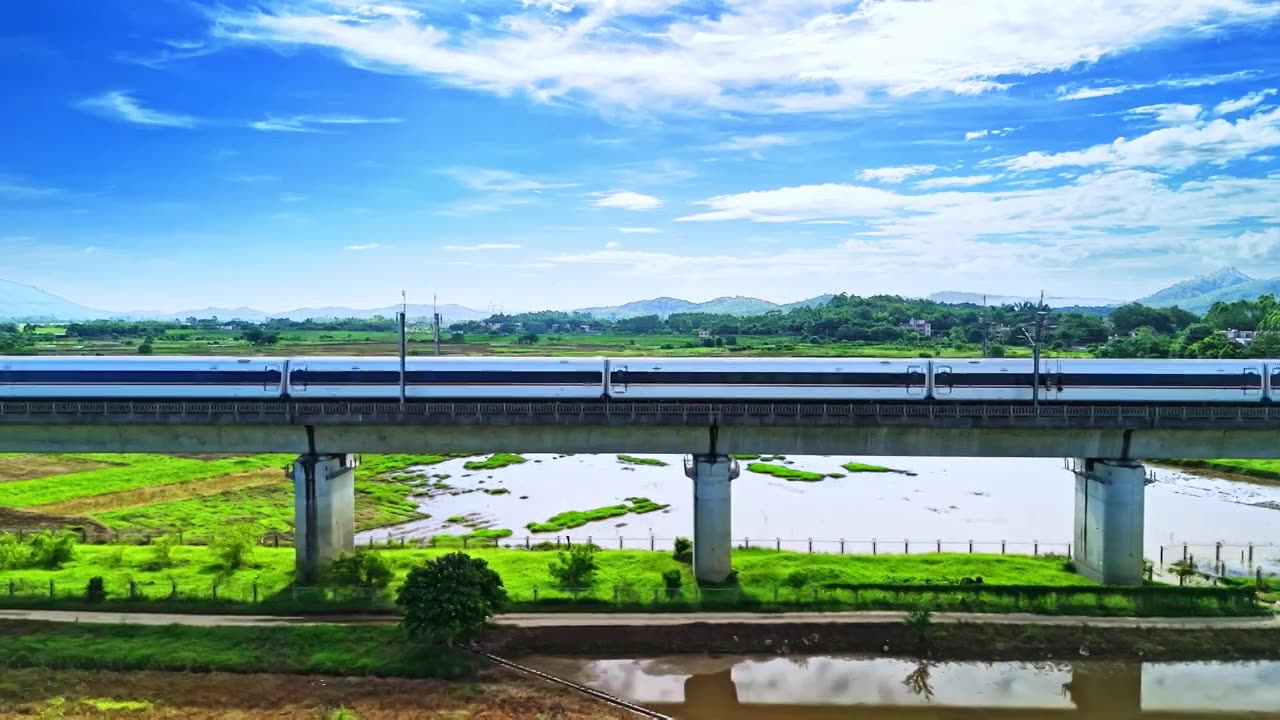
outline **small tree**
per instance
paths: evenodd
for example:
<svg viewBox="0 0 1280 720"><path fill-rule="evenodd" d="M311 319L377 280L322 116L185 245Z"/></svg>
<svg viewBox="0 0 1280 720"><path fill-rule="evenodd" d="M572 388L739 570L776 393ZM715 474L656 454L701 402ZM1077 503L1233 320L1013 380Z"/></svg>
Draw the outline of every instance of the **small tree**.
<svg viewBox="0 0 1280 720"><path fill-rule="evenodd" d="M151 355L154 350L151 338L147 337L137 348L137 353L143 355Z"/></svg>
<svg viewBox="0 0 1280 720"><path fill-rule="evenodd" d="M212 549L216 557L220 559L224 568L228 570L235 570L251 565L253 552L259 540L259 536L256 527L248 525L233 526L224 530L215 537L212 544Z"/></svg>
<svg viewBox="0 0 1280 720"><path fill-rule="evenodd" d="M684 563L688 563L692 562L693 548L693 543L688 537L676 537L674 544L673 558L678 561Z"/></svg>
<svg viewBox="0 0 1280 720"><path fill-rule="evenodd" d="M582 589L591 587L594 583L599 566L594 556L595 548L589 545L577 545L568 553L560 552L556 561L549 564L549 572L561 587L572 589Z"/></svg>
<svg viewBox="0 0 1280 720"><path fill-rule="evenodd" d="M449 645L475 640L488 621L506 603L507 595L501 579L484 560L461 553L450 553L433 559L412 569L398 594L396 602L401 611L401 624L412 640Z"/></svg>
<svg viewBox="0 0 1280 720"><path fill-rule="evenodd" d="M174 563L172 556L172 549L179 544L176 536L166 534L156 538L152 541L150 551L151 556L147 566L152 569L162 569L172 567Z"/></svg>
<svg viewBox="0 0 1280 720"><path fill-rule="evenodd" d="M372 552L365 551L342 555L331 563L326 580L331 584L340 587L355 587L381 590L389 586L393 577L393 572L389 564L382 556Z"/></svg>
<svg viewBox="0 0 1280 720"><path fill-rule="evenodd" d="M85 598L88 603L97 604L106 601L106 595L104 579L100 576L94 576L88 581Z"/></svg>
<svg viewBox="0 0 1280 720"><path fill-rule="evenodd" d="M681 595L683 578L681 572L675 568L664 572L662 576L668 599L675 599Z"/></svg>

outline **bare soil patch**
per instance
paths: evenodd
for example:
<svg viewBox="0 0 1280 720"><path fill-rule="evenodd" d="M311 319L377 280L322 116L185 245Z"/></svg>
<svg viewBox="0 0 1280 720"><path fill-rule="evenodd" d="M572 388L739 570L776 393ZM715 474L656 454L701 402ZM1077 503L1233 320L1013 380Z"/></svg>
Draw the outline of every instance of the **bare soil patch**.
<svg viewBox="0 0 1280 720"><path fill-rule="evenodd" d="M213 495L234 490L278 484L286 481L278 468L266 468L214 478L172 484L151 486L113 493L81 497L37 507L37 511L62 515L87 515Z"/></svg>
<svg viewBox="0 0 1280 720"><path fill-rule="evenodd" d="M406 720L424 718L495 720L532 720L540 717L574 720L626 718L630 715L565 690L512 672L494 668L464 682L252 674L201 674L150 672L121 673L32 669L0 672L0 718L63 717L192 718L198 720L272 719L279 720L354 717L364 720Z"/></svg>
<svg viewBox="0 0 1280 720"><path fill-rule="evenodd" d="M0 507L0 529L7 531L22 531L35 532L45 530L59 530L65 528L82 528L89 537L110 535L110 530L104 525L88 518L57 515Z"/></svg>
<svg viewBox="0 0 1280 720"><path fill-rule="evenodd" d="M20 456L0 458L0 482L27 480L98 469L112 466L108 463L77 458L48 455L20 455Z"/></svg>

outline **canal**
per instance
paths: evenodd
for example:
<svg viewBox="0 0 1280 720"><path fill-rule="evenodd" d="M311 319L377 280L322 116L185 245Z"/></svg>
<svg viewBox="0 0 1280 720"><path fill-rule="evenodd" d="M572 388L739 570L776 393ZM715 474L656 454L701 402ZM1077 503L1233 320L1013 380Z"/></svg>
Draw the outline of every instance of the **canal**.
<svg viewBox="0 0 1280 720"><path fill-rule="evenodd" d="M1181 663L1101 662L1023 663L927 662L904 659L827 656L750 657L679 656L641 659L524 658L523 664L605 691L681 720L820 720L856 717L871 720L1042 720L1075 718L1171 718L1218 720L1233 718L1280 718L1280 662Z"/></svg>

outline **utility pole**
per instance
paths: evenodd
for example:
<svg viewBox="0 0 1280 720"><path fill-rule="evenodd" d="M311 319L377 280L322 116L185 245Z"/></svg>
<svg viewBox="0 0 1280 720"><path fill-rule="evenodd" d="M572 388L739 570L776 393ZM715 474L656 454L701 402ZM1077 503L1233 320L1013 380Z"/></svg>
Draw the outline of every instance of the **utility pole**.
<svg viewBox="0 0 1280 720"><path fill-rule="evenodd" d="M1041 345L1045 323L1048 313L1044 308L1043 290L1035 314L1034 335L1028 333L1024 326L1023 330L1024 334L1032 344L1033 360L1033 407L1039 407Z"/></svg>
<svg viewBox="0 0 1280 720"><path fill-rule="evenodd" d="M989 312L987 306L987 297L984 293L983 298L983 311L981 319L983 335L982 342L982 357L988 357L988 352L990 324Z"/></svg>
<svg viewBox="0 0 1280 720"><path fill-rule="evenodd" d="M406 408L407 388L407 299L406 292L402 289L402 310L398 315L399 339L400 381L400 387L399 400L402 414Z"/></svg>
<svg viewBox="0 0 1280 720"><path fill-rule="evenodd" d="M433 293L433 327L435 354L437 356L441 355L440 336L441 316L438 311L438 296Z"/></svg>

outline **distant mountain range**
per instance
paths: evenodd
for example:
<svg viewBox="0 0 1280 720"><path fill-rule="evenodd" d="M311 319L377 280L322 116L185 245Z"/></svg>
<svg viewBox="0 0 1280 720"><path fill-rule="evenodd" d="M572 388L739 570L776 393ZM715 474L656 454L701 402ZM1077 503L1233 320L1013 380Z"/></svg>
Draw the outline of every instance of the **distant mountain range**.
<svg viewBox="0 0 1280 720"><path fill-rule="evenodd" d="M717 298L703 303L698 303L676 298L664 297L628 303L618 306L585 308L576 311L607 319L623 319L655 314L665 318L674 313L702 313L744 316L758 315L773 311L788 311L800 307L813 307L827 303L834 295L826 294L793 303L779 304L757 298L738 296Z"/></svg>
<svg viewBox="0 0 1280 720"><path fill-rule="evenodd" d="M1196 277L1170 286L1138 301L1143 304L1159 307L1176 306L1202 315L1216 302L1231 302L1239 300L1253 300L1263 295L1270 294L1280 296L1280 278L1268 279L1254 279L1234 267L1225 267L1211 274Z"/></svg>
<svg viewBox="0 0 1280 720"><path fill-rule="evenodd" d="M109 312L80 305L32 286L0 280L0 320L39 321L81 321L99 319L184 319L189 317L252 320L283 318L300 321L304 319L393 317L400 309L399 305L368 309L341 307L304 308L270 313L248 307L228 308L209 307L169 313L147 311L129 312ZM1280 295L1280 279L1257 280L1231 266L1213 273L1180 282L1137 301L1143 304L1159 307L1177 305L1192 312L1205 313L1214 302L1256 298L1265 294ZM655 314L664 318L676 313L708 313L748 316L826 304L834 295L824 294L794 303L780 304L757 298L740 296L722 297L700 303L672 297L662 297L614 306L582 308L576 311L607 319L622 319ZM951 291L933 293L927 299L948 304L998 305L1035 302L1038 298ZM1123 301L1081 297L1046 297L1045 301L1050 307L1102 311L1097 309L1120 305ZM492 313L454 304L443 304L438 308L446 324L488 318ZM409 318L430 318L432 310L430 305L412 304L408 306Z"/></svg>
<svg viewBox="0 0 1280 720"><path fill-rule="evenodd" d="M966 304L1000 306L1010 304L1033 303L1038 302L1039 297L1000 295L950 291L944 291L931 294L927 299L946 304ZM1120 305L1125 301L1095 298L1046 296L1044 300L1046 305L1053 308L1082 307L1104 307Z"/></svg>
<svg viewBox="0 0 1280 720"><path fill-rule="evenodd" d="M300 321L304 319L393 317L402 309L399 305L368 309L341 307L304 308L270 313L248 307L229 308L209 307L166 313L149 311L113 312L84 307L31 286L0 280L0 319L27 321L80 321L100 319L181 320L189 317L249 320L254 321L278 318ZM620 306L585 308L577 311L603 318L620 319L656 314L665 317L678 312L711 313L750 316L777 310L786 311L799 307L810 307L824 304L834 296L827 294L788 304L779 304L751 297L724 297L701 303L667 297L628 303ZM454 304L442 304L438 308L445 324L488 318L492 313ZM431 305L411 304L407 307L409 318L431 318Z"/></svg>

